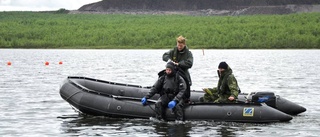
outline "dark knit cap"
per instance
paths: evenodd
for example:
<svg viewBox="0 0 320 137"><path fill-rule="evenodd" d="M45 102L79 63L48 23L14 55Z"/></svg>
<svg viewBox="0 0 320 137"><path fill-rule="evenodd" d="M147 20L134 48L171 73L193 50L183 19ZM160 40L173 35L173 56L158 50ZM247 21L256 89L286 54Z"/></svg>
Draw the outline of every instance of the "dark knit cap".
<svg viewBox="0 0 320 137"><path fill-rule="evenodd" d="M170 68L171 69L171 73L169 74L166 75L170 77L171 77L175 75L176 73L176 71L175 66L173 62L168 62L166 66L166 68Z"/></svg>
<svg viewBox="0 0 320 137"><path fill-rule="evenodd" d="M227 69L228 68L228 64L225 62L221 62L218 67L219 70L219 68L223 69Z"/></svg>
<svg viewBox="0 0 320 137"><path fill-rule="evenodd" d="M169 62L166 64L166 68L170 68L171 70L175 70L175 66L173 62Z"/></svg>

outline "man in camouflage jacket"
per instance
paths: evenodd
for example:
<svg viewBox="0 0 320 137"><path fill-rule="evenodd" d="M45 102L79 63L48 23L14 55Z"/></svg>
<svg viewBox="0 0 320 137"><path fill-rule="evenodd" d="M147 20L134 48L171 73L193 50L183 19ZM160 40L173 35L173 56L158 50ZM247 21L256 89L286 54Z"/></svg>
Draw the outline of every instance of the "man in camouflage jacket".
<svg viewBox="0 0 320 137"><path fill-rule="evenodd" d="M212 88L204 88L205 94L203 100L204 98L204 102L224 103L232 103L236 102L237 97L240 92L240 90L236 79L232 73L232 70L226 62L221 62L218 67L218 71L219 79L217 87L210 89Z"/></svg>

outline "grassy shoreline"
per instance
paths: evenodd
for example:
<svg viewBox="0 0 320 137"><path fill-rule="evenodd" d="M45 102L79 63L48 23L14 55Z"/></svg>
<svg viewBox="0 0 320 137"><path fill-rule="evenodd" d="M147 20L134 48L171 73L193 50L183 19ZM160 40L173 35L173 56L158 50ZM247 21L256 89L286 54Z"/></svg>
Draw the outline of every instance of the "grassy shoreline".
<svg viewBox="0 0 320 137"><path fill-rule="evenodd" d="M176 15L132 15L90 14L61 14L49 13L27 12L0 12L0 48L37 48L42 49L46 48L53 49L165 49L172 48L175 44L175 38L180 35L184 36L188 39L187 44L191 49L320 49L320 13L305 13L299 14L277 15L229 16L198 16Z"/></svg>

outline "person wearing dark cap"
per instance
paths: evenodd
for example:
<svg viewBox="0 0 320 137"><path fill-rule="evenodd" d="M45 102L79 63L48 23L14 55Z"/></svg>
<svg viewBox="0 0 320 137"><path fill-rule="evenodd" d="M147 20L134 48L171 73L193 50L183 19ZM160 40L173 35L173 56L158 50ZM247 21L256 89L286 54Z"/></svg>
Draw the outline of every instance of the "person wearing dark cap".
<svg viewBox="0 0 320 137"><path fill-rule="evenodd" d="M217 87L211 88L203 88L203 89L205 92L203 99L204 102L225 103L235 103L238 95L240 93L240 89L238 85L237 81L233 74L232 70L229 65L225 62L221 62L218 67L218 71L219 79Z"/></svg>
<svg viewBox="0 0 320 137"><path fill-rule="evenodd" d="M176 67L173 62L168 62L166 65L165 74L158 79L152 87L150 91L146 96L141 99L142 104L144 105L147 103L147 99L151 98L152 97L156 94L160 94L160 97L155 104L155 106L156 118L160 120L166 120L166 109L167 107L173 110L174 113L177 121L184 121L184 115L183 108L185 104L185 100L187 100L187 96L186 98L185 93L187 86L185 80L178 74L177 73Z"/></svg>
<svg viewBox="0 0 320 137"><path fill-rule="evenodd" d="M189 70L193 65L193 56L191 52L186 44L187 39L185 37L181 36L180 36L176 38L176 47L164 53L162 57L163 61L168 62L173 62L174 64L175 65L181 68L184 72L188 80L188 83L191 87L192 83L191 78L189 71Z"/></svg>

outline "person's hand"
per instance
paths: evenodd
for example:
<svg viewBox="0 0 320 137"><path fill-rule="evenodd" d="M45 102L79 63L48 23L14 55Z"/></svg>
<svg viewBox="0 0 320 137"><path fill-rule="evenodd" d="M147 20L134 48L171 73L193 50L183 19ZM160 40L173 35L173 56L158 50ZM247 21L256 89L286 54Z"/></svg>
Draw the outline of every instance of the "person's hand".
<svg viewBox="0 0 320 137"><path fill-rule="evenodd" d="M230 96L228 99L231 101L233 101L235 98L236 97Z"/></svg>
<svg viewBox="0 0 320 137"><path fill-rule="evenodd" d="M173 62L175 66L178 66L179 64L180 63Z"/></svg>
<svg viewBox="0 0 320 137"><path fill-rule="evenodd" d="M146 97L144 97L141 99L142 105L144 105L148 102L147 101Z"/></svg>
<svg viewBox="0 0 320 137"><path fill-rule="evenodd" d="M168 59L167 63L172 62L174 62L170 59Z"/></svg>
<svg viewBox="0 0 320 137"><path fill-rule="evenodd" d="M176 106L176 101L172 100L174 101L170 101L168 105L168 108L172 109L173 108Z"/></svg>

